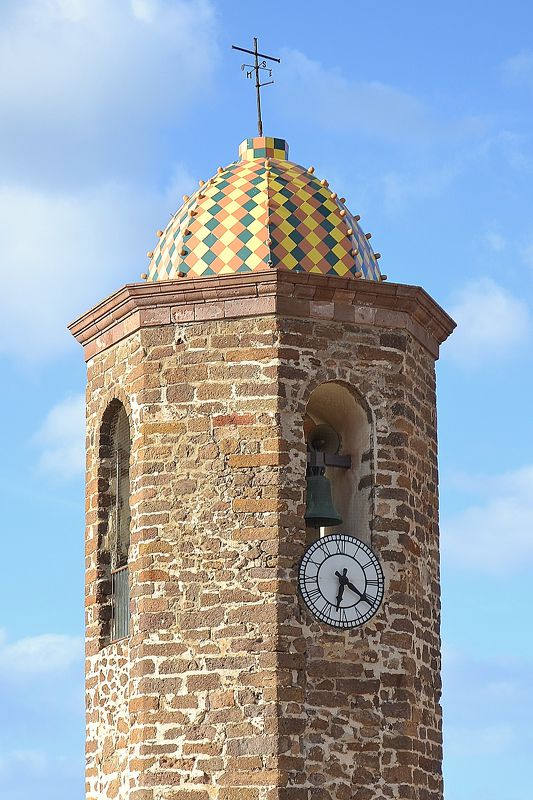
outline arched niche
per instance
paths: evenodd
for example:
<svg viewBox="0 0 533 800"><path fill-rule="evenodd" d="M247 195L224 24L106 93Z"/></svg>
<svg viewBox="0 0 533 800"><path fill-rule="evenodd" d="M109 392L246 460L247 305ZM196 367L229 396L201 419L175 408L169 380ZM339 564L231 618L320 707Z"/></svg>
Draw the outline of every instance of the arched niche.
<svg viewBox="0 0 533 800"><path fill-rule="evenodd" d="M316 530L308 529L308 542L322 534L343 531L370 543L372 515L374 472L372 415L369 408L356 391L342 383L327 382L320 385L312 392L307 406L304 427L306 442L313 428L320 424L326 424L334 428L340 438L339 455L350 455L351 465L348 469L326 466L325 475L331 481L333 503L343 520L341 525Z"/></svg>

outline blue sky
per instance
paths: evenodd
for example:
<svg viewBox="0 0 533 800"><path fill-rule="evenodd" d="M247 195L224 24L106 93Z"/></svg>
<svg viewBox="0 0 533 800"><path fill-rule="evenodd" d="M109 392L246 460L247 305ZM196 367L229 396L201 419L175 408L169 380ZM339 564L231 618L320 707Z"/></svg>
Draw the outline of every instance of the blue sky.
<svg viewBox="0 0 533 800"><path fill-rule="evenodd" d="M230 44L248 45L256 34L263 49L281 57L275 84L264 91L265 132L289 140L292 160L314 167L362 218L390 280L423 285L460 323L438 364L443 572L444 695L446 800L523 800L531 794L528 765L533 751L531 588L533 577L533 433L531 420L533 295L533 150L531 119L533 96L533 6L523 0L432 3L389 0L374 3L182 0L0 0L0 297L2 549L4 567L0 590L0 797L19 800L80 800L83 796L82 626L83 434L84 367L81 350L64 328L68 322L124 283L137 280L148 264L145 254L185 193L236 157L239 142L255 130L254 96Z"/></svg>

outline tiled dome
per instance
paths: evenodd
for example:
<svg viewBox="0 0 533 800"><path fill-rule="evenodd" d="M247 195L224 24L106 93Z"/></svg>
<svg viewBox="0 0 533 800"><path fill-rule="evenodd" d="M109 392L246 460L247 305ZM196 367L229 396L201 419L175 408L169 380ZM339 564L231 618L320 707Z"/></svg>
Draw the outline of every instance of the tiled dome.
<svg viewBox="0 0 533 800"><path fill-rule="evenodd" d="M184 197L184 203L169 222L150 258L147 280L152 281L253 272L279 269L380 281L381 277L376 258L365 235L343 201L328 186L327 181L316 178L313 168L307 169L288 161L288 144L282 139L263 137L244 140L239 149L239 160L221 169L191 197Z"/></svg>

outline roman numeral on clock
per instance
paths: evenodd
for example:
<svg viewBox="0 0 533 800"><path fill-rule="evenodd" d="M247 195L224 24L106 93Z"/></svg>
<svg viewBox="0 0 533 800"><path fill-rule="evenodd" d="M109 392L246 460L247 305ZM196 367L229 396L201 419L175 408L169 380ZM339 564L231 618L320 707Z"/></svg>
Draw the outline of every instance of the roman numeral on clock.
<svg viewBox="0 0 533 800"><path fill-rule="evenodd" d="M326 600L324 604L319 610L319 612L325 616L330 616L324 612L326 611L326 610L330 605Z"/></svg>

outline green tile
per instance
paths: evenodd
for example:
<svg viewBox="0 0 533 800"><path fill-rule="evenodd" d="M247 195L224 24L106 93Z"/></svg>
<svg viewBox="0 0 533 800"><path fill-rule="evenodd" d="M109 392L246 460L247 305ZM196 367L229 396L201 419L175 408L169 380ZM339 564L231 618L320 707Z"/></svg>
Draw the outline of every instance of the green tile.
<svg viewBox="0 0 533 800"><path fill-rule="evenodd" d="M238 236L239 240L243 242L245 245L252 237L253 239L253 234L248 230L246 229L239 233Z"/></svg>
<svg viewBox="0 0 533 800"><path fill-rule="evenodd" d="M208 264L211 264L218 257L210 250L209 249L201 258L201 260Z"/></svg>
<svg viewBox="0 0 533 800"><path fill-rule="evenodd" d="M255 218L250 214L246 214L241 218L240 222L246 227L252 224L253 223Z"/></svg>
<svg viewBox="0 0 533 800"><path fill-rule="evenodd" d="M209 233L204 237L203 242L205 245L211 248L216 242L217 238L213 233Z"/></svg>
<svg viewBox="0 0 533 800"><path fill-rule="evenodd" d="M244 261L248 258L249 258L252 253L252 252L247 246L243 246L237 253L236 255Z"/></svg>
<svg viewBox="0 0 533 800"><path fill-rule="evenodd" d="M300 247L297 246L291 250L291 255L296 259L299 261L303 261L306 257L304 251L302 251Z"/></svg>
<svg viewBox="0 0 533 800"><path fill-rule="evenodd" d="M325 259L330 265L334 266L338 264L339 260L337 256L333 253L330 251L325 255Z"/></svg>

